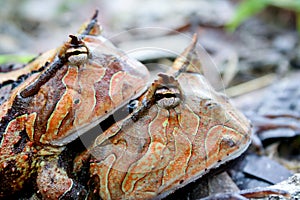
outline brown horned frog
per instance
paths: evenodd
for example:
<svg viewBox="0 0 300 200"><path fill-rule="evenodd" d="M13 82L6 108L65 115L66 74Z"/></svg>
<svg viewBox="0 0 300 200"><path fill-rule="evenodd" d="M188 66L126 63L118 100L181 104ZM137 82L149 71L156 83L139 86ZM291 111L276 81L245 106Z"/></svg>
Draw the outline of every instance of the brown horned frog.
<svg viewBox="0 0 300 200"><path fill-rule="evenodd" d="M70 35L70 39L60 47L43 54L25 66L21 73L17 71L10 72L16 84L9 96L1 105L0 114L0 180L6 184L0 184L0 197L8 197L25 188L27 184L34 185L33 190L40 199L83 199L88 198L111 199L160 199L208 173L210 169L214 168L241 155L250 145L250 125L247 119L231 105L227 98L213 89L203 75L199 58L196 52L197 37L194 37L192 44L177 58L169 72L158 74L156 80L147 88L149 73L145 66L116 49L109 41L101 36L96 14L89 23L82 28L78 35ZM74 153L73 157L64 154L69 147L74 148L81 136L133 99L131 106L132 112L97 136L88 149ZM2 86L9 81L0 74L0 80L3 80ZM82 181L82 173L88 180Z"/></svg>

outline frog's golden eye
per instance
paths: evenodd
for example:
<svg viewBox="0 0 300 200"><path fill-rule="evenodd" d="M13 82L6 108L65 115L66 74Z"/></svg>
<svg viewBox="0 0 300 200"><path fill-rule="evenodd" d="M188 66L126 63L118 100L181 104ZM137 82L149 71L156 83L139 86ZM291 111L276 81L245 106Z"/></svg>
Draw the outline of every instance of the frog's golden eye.
<svg viewBox="0 0 300 200"><path fill-rule="evenodd" d="M155 100L156 102L160 107L168 109L176 107L181 101L181 95L179 89L175 87L169 87L163 86L165 87L158 88L155 93Z"/></svg>
<svg viewBox="0 0 300 200"><path fill-rule="evenodd" d="M84 46L80 46L82 47L72 47L68 49L67 48L66 54L69 54L68 60L71 65L76 65L78 66L83 64L87 62L88 58L88 51L86 47Z"/></svg>
<svg viewBox="0 0 300 200"><path fill-rule="evenodd" d="M68 60L69 64L78 66L83 64L87 62L89 53L88 49L85 45L78 37L73 35L69 35L69 36L71 39L69 44L67 45L69 46L67 50L66 49L65 54Z"/></svg>

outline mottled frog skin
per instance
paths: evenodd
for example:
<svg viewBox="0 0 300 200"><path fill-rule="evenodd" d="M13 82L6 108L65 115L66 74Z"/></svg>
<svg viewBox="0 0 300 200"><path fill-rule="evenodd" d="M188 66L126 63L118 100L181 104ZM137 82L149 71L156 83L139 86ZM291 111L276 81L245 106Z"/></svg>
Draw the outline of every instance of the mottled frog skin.
<svg viewBox="0 0 300 200"><path fill-rule="evenodd" d="M56 49L42 54L23 68L5 75L0 74L1 87L9 84L13 86L0 105L0 180L8 184L0 184L0 198L6 198L22 190L28 185L32 185L35 197L46 199L160 199L208 173L210 169L214 168L241 155L250 145L250 123L239 111L235 109L224 95L215 91L203 76L201 62L196 49L197 39L195 35L192 43L175 61L172 68L166 73L158 74L156 80L148 87L149 74L145 66L116 49L109 41L101 36L96 14L89 23L83 26L77 35L70 35L68 41ZM131 113L123 119L115 123L103 133L99 132L96 138L88 149L79 149L80 138L121 107L130 101Z"/></svg>
<svg viewBox="0 0 300 200"><path fill-rule="evenodd" d="M124 119L116 123L103 133L97 137L92 147L76 158L74 169L79 171L85 162L89 162L90 183L90 196L96 196L104 200L115 199L159 199L197 179L206 174L209 170L237 157L247 149L250 143L250 123L241 113L232 106L227 98L213 89L202 74L201 62L197 56L196 37L194 37L193 42L175 61L172 69L166 74L158 74L157 78L143 95L134 102L133 112Z"/></svg>
<svg viewBox="0 0 300 200"><path fill-rule="evenodd" d="M116 48L106 39L100 36L100 28L97 22L97 13L89 23L83 26L78 35L70 35L70 39L58 48L40 56L25 67L21 73L18 71L10 72L16 74L11 78L18 82L7 98L0 107L0 180L6 184L0 184L0 197L4 197L20 191L25 185L37 179L37 190L42 197L48 199L66 198L69 192L85 193L84 189L72 180L58 163L59 155L68 144L104 119L115 110L130 100L140 95L146 88L149 75L147 69L139 62L130 58ZM45 185L49 185L56 182L55 188L45 189ZM26 74L22 79L16 78L19 74Z"/></svg>

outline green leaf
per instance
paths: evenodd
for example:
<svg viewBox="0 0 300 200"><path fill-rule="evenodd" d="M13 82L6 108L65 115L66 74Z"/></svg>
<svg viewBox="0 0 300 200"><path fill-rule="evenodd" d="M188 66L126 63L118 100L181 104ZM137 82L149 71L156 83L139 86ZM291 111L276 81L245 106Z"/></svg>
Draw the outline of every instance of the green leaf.
<svg viewBox="0 0 300 200"><path fill-rule="evenodd" d="M296 22L297 24L296 25L298 33L300 33L300 13L299 11L296 15Z"/></svg>
<svg viewBox="0 0 300 200"><path fill-rule="evenodd" d="M236 12L232 20L227 24L227 28L229 31L233 31L244 21L250 17L258 13L268 6L271 0L245 0L239 4L237 8Z"/></svg>
<svg viewBox="0 0 300 200"><path fill-rule="evenodd" d="M286 9L297 12L300 12L300 0L270 0L269 4L273 6L276 6L277 7Z"/></svg>
<svg viewBox="0 0 300 200"><path fill-rule="evenodd" d="M32 55L16 55L6 54L4 55L0 55L0 64L11 63L26 63L33 59L36 56Z"/></svg>

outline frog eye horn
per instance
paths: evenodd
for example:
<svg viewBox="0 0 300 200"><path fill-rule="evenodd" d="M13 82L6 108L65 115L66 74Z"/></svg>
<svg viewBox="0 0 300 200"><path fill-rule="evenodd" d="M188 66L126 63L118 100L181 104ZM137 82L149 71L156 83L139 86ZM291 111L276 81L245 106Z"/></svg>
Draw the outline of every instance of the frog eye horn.
<svg viewBox="0 0 300 200"><path fill-rule="evenodd" d="M87 62L88 58L88 49L85 45L77 36L73 35L69 35L69 36L71 39L68 46L70 47L66 50L65 54L70 64L73 65L79 66Z"/></svg>
<svg viewBox="0 0 300 200"><path fill-rule="evenodd" d="M158 106L159 106L166 109L174 108L175 107L181 102L182 98L181 90L179 84L176 79L172 76L169 76L165 74L158 74L159 78L157 81L157 87L155 92L154 95L155 100Z"/></svg>
<svg viewBox="0 0 300 200"><path fill-rule="evenodd" d="M181 73L183 72L194 73L203 74L203 70L201 62L199 58L200 58L199 53L197 50L197 43L198 39L197 34L194 34L193 37L191 44L177 57L173 64L171 71L172 72L174 73L175 70L175 76L177 76Z"/></svg>
<svg viewBox="0 0 300 200"><path fill-rule="evenodd" d="M72 65L76 65L78 66L83 64L87 62L88 58L88 50L86 46L84 44L77 36L71 35L70 34L71 41L64 44L59 53L58 54L59 59L58 59L54 62L48 67L46 69L38 78L38 79L23 89L20 93L21 98L26 98L34 95L39 91L40 87L46 83L49 79L55 75L55 74L65 63L67 61Z"/></svg>
<svg viewBox="0 0 300 200"><path fill-rule="evenodd" d="M72 46L79 46L80 45L80 41L77 36L73 35L69 35L69 36L71 39L70 43L71 43Z"/></svg>
<svg viewBox="0 0 300 200"><path fill-rule="evenodd" d="M173 76L161 73L158 74L158 79L154 81L148 89L146 93L137 101L136 100L131 102L128 108L129 111L132 111L131 119L134 121L137 121L144 111L148 109L152 106L157 104L160 108L167 109L175 108L177 106L183 101L183 96L181 90L181 88L178 82Z"/></svg>
<svg viewBox="0 0 300 200"><path fill-rule="evenodd" d="M83 24L79 30L78 33L84 37L86 35L96 35L94 36L100 35L102 31L102 27L99 24L97 20L99 11L97 9L89 22Z"/></svg>
<svg viewBox="0 0 300 200"><path fill-rule="evenodd" d="M152 104L156 104L160 107L162 108L169 109L176 107L182 100L182 95L180 86L176 79L172 76L170 76L166 74L162 73L158 74L158 79L153 83L152 84L146 97L149 100L146 102L152 102Z"/></svg>
<svg viewBox="0 0 300 200"><path fill-rule="evenodd" d="M94 14L92 18L91 19L92 22L94 20L97 21L99 11L100 10L96 9Z"/></svg>

